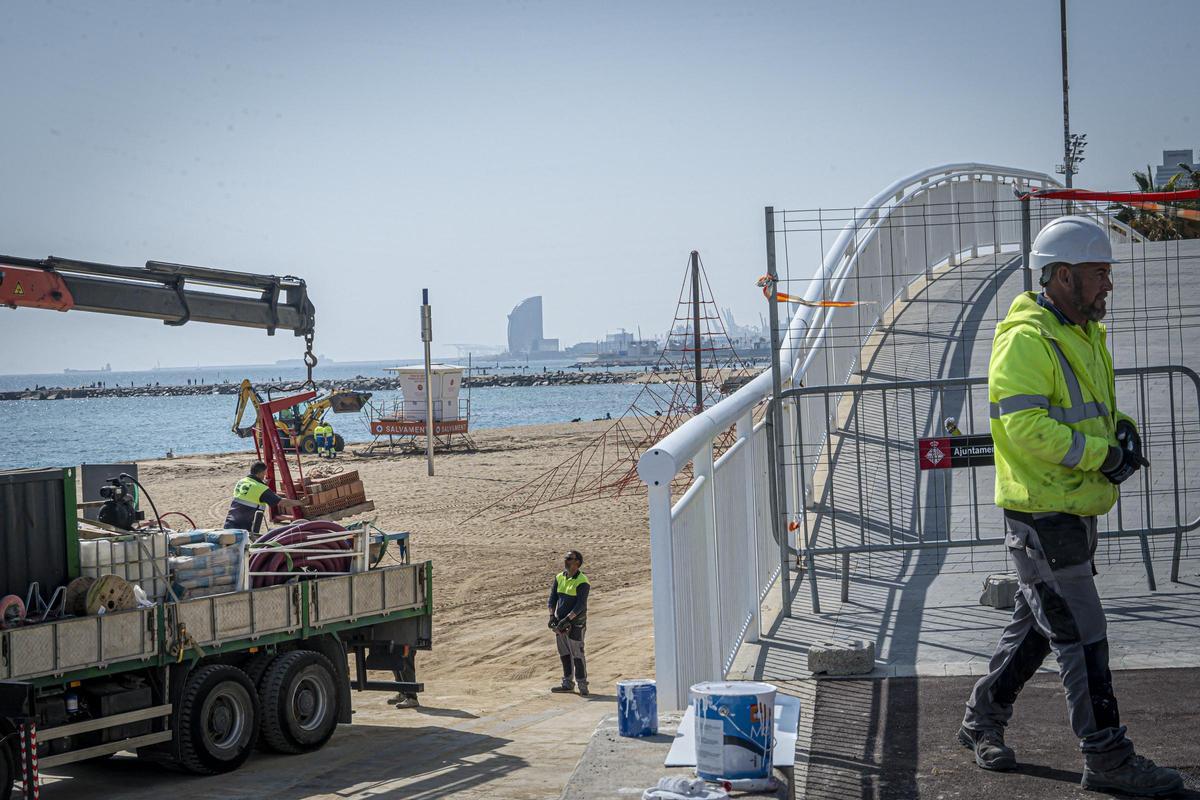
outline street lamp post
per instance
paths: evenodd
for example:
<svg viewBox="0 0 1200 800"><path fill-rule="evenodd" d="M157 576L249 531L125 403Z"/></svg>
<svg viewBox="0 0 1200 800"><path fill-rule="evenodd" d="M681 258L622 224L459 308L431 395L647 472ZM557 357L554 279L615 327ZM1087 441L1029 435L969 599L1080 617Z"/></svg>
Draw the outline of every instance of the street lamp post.
<svg viewBox="0 0 1200 800"><path fill-rule="evenodd" d="M1069 91L1066 0L1060 0L1061 59L1063 104L1063 134L1064 162L1056 167L1056 172L1065 176L1066 188L1073 188L1073 175L1078 171L1076 166L1084 160L1082 153L1086 145L1086 134L1074 134L1070 133L1069 110Z"/></svg>

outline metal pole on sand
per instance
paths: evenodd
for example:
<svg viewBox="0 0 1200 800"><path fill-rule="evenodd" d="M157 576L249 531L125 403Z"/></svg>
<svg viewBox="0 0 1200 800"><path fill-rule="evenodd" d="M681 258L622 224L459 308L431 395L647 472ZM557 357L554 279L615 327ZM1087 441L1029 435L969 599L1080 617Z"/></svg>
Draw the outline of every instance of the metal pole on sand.
<svg viewBox="0 0 1200 800"><path fill-rule="evenodd" d="M421 337L424 344L424 369L426 396L426 440L427 472L428 476L434 476L434 410L431 381L432 377L431 358L432 326L431 307L429 303L429 291L426 287L423 291L423 303L421 307Z"/></svg>

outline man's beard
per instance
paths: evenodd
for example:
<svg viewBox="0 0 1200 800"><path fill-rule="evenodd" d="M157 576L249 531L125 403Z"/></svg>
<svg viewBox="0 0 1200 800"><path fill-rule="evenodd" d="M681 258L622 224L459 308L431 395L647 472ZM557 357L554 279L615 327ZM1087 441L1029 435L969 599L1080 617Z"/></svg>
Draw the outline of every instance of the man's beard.
<svg viewBox="0 0 1200 800"><path fill-rule="evenodd" d="M1071 299L1077 313L1089 320L1098 322L1103 319L1106 314L1106 307L1098 297L1089 304L1084 304L1080 285L1077 281L1072 289L1072 294Z"/></svg>

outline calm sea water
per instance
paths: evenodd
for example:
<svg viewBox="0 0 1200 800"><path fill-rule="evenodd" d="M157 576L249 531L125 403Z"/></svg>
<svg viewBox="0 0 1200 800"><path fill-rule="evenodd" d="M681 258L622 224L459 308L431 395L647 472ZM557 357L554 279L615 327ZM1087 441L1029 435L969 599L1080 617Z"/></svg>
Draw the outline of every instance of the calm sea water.
<svg viewBox="0 0 1200 800"><path fill-rule="evenodd" d="M0 422L6 432L6 447L0 449L0 469L65 466L163 457L169 449L177 455L252 450L251 440L240 439L231 431L236 398L227 394L166 398L108 398L43 401L0 401ZM480 388L471 391L471 424L474 429L561 422L621 415L640 391L641 385L616 384L606 385ZM35 385L67 385L61 379L83 379L71 385L83 385L99 379L113 385L121 375L125 383L187 383L173 371L25 376L0 376L0 385L13 390ZM302 370L265 366L259 376L244 368L196 369L195 378L211 383L219 377L264 381L277 375L288 381L302 378ZM351 442L370 441L365 416L355 414L329 415L337 431ZM362 375L383 375L381 366L369 370L362 365L338 365L318 370L317 377L338 379ZM390 403L400 399L399 392L376 392L372 402ZM534 364L527 371L540 373L542 364Z"/></svg>

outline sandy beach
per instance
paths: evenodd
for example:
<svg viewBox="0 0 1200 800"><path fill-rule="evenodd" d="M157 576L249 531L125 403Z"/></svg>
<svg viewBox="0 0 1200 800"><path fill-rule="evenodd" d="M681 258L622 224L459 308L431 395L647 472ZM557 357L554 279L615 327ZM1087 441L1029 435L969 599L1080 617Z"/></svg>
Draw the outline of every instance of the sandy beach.
<svg viewBox="0 0 1200 800"><path fill-rule="evenodd" d="M221 780L251 788L273 775L273 791L281 779L305 789L285 792L289 797L430 796L529 798L556 798L600 717L615 711L615 681L626 678L654 676L648 532L645 495L641 492L498 523L487 513L462 525L462 519L578 451L611 423L594 422L486 430L475 433L477 452L438 455L435 477L427 477L424 455L361 458L347 451L336 464L359 471L377 511L370 513L382 529L411 531L414 560L433 560L435 612L432 652L418 654L418 678L426 687L420 710L397 710L387 705L385 693L356 694L356 725L342 726L329 748L302 761L258 756L246 768ZM220 526L227 509L231 488L252 460L242 453L140 462L141 475L161 513L183 510L201 527ZM586 641L592 697L550 695L561 671L545 613L549 585L566 549L582 550L593 587ZM402 742L405 755L392 771L372 763L368 788L361 786L365 773L353 763L364 754L353 743L383 728L392 743ZM428 794L414 790L455 764L475 776ZM328 463L305 458L306 470Z"/></svg>

